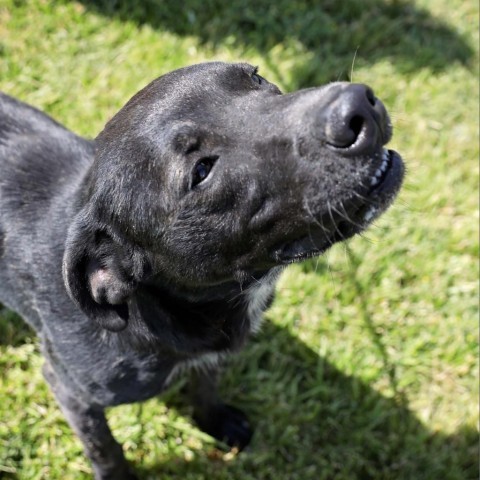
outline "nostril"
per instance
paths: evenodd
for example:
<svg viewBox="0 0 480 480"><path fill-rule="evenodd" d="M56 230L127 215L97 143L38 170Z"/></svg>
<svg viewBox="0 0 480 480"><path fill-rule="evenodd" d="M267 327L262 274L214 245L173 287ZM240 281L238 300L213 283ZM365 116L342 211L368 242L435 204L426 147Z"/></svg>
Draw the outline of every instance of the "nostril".
<svg viewBox="0 0 480 480"><path fill-rule="evenodd" d="M381 121L381 115L382 103L376 98L372 89L361 84L351 84L347 86L341 85L336 97L328 107L326 113L326 120L324 128L325 138L329 145L336 148L348 149L348 156L355 152L363 152L373 150L377 145L380 131L378 122Z"/></svg>
<svg viewBox="0 0 480 480"><path fill-rule="evenodd" d="M351 119L349 123L349 127L350 129L354 134L355 141L358 137L363 127L364 123L364 119L362 116L358 115L354 115Z"/></svg>
<svg viewBox="0 0 480 480"><path fill-rule="evenodd" d="M368 88L366 90L366 97L369 103L373 106L377 105L376 104L376 98L374 94L372 89Z"/></svg>

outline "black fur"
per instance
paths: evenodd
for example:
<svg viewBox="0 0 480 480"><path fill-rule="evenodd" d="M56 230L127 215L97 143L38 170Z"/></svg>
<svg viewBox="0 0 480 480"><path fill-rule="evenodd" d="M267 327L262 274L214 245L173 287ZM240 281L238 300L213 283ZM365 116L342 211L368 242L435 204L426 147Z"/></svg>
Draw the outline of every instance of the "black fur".
<svg viewBox="0 0 480 480"><path fill-rule="evenodd" d="M399 155L382 149L392 134L385 108L366 86L338 83L284 95L247 64L208 63L177 70L154 81L128 102L93 142L77 137L37 110L3 94L0 99L0 301L21 314L37 330L46 359L44 374L67 418L83 442L98 479L131 477L120 447L112 437L102 410L108 406L147 399L163 391L177 370L240 349L273 297L274 283L282 266L322 253L328 247L361 231L390 204L401 184L404 169ZM197 422L207 432L241 448L249 442L252 431L242 411L223 404L215 394L215 373L213 368L196 374L192 394Z"/></svg>

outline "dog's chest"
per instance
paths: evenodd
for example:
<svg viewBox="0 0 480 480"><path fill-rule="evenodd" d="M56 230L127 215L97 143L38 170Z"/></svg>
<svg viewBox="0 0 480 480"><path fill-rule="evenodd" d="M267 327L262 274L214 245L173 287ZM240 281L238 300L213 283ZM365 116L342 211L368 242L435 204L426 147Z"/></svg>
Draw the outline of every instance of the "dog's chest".
<svg viewBox="0 0 480 480"><path fill-rule="evenodd" d="M280 269L275 269L255 284L250 285L248 289L243 293L244 310L244 317L241 324L248 325L249 333L257 333L260 329L263 317L263 313L269 306L274 296L276 282L280 273ZM179 374L191 369L206 370L214 369L228 356L229 350L221 350L202 353L186 360L177 363L170 373L166 382L168 384Z"/></svg>
<svg viewBox="0 0 480 480"><path fill-rule="evenodd" d="M246 318L241 322L249 326L249 333L255 334L260 330L263 318L264 311L268 308L272 301L274 296L276 282L280 273L280 269L274 269L266 276L256 283L251 285L243 294L243 300L245 303L245 314ZM202 369L215 368L228 353L228 351L214 351L201 354L195 357L179 363L174 369L170 378L174 376L181 371L187 370L191 368Z"/></svg>

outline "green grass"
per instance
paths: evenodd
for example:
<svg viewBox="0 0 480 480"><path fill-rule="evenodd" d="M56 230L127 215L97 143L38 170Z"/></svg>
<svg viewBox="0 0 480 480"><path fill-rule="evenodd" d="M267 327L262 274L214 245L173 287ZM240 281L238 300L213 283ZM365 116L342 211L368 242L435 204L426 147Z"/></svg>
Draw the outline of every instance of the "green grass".
<svg viewBox="0 0 480 480"><path fill-rule="evenodd" d="M194 0L94 1L0 0L0 89L41 108L78 133L94 138L104 124L136 91L157 76L172 69L205 60L245 60L259 65L262 73L287 91L340 79L369 83L391 111L396 131L392 145L402 153L409 167L405 187L396 204L365 236L337 246L320 260L292 267L283 276L265 328L244 353L233 360L221 387L227 400L245 408L257 428L251 449L239 455L220 451L211 439L193 427L177 386L163 398L109 411L114 431L143 479L281 480L358 479L472 480L478 478L478 150L478 3L472 0L363 0L279 0L271 3L264 0ZM80 443L68 428L40 374L41 359L35 336L13 313L0 311L0 479L88 479L91 468L81 453Z"/></svg>

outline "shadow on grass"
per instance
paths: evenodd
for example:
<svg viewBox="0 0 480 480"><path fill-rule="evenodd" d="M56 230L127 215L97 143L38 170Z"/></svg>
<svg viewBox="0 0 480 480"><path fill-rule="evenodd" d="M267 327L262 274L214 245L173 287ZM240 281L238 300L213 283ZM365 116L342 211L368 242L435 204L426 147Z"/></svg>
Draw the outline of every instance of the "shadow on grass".
<svg viewBox="0 0 480 480"><path fill-rule="evenodd" d="M141 478L177 478L189 474L191 478L221 480L259 480L257 470L262 472L261 480L313 480L346 478L351 479L413 479L472 480L478 478L478 433L472 428L464 428L452 435L433 432L423 425L409 409L405 396L385 397L354 376L347 376L285 329L267 322L261 335L234 361L226 373L223 387L225 401L245 408L256 428L253 443L249 450L228 461L220 451L212 448L195 456L187 461L177 457L164 457L157 465L145 467L135 464ZM0 345L19 345L32 336L32 331L14 314L1 309L0 318ZM190 415L190 408L178 394L178 388L174 388L163 396L168 405L183 415ZM15 478L14 474L3 472L6 478Z"/></svg>
<svg viewBox="0 0 480 480"><path fill-rule="evenodd" d="M172 456L149 468L136 465L142 478L181 478L184 474L199 479L264 480L377 479L443 479L473 480L478 478L478 433L472 428L464 428L452 435L433 432L423 425L409 409L403 397L386 398L355 377L346 375L285 330L268 323L262 334L234 363L232 372L227 374L224 384L226 401L244 407L257 429L251 447L231 461L227 461L215 450L198 454L188 461ZM178 396L167 395L167 403L186 416L190 413L189 407L179 402Z"/></svg>
<svg viewBox="0 0 480 480"><path fill-rule="evenodd" d="M295 84L288 87L299 88L337 79L338 72L348 70L358 48L358 61L374 63L383 58L390 58L400 71L411 72L428 67L435 71L446 69L455 61L466 65L473 61L474 51L466 40L449 25L434 17L427 11L406 0L367 0L360 2L353 0L279 0L275 2L268 0L187 0L180 2L176 0L80 0L87 8L99 13L139 24L149 24L154 28L168 31L183 36L196 36L201 42L215 48L222 45L229 45L245 49L254 48L266 57L274 47L293 48L293 52L307 52L304 66L296 73Z"/></svg>
<svg viewBox="0 0 480 480"><path fill-rule="evenodd" d="M0 347L3 346L10 345L15 347L19 346L35 336L35 332L22 320L22 318L13 312L4 308L0 303Z"/></svg>

